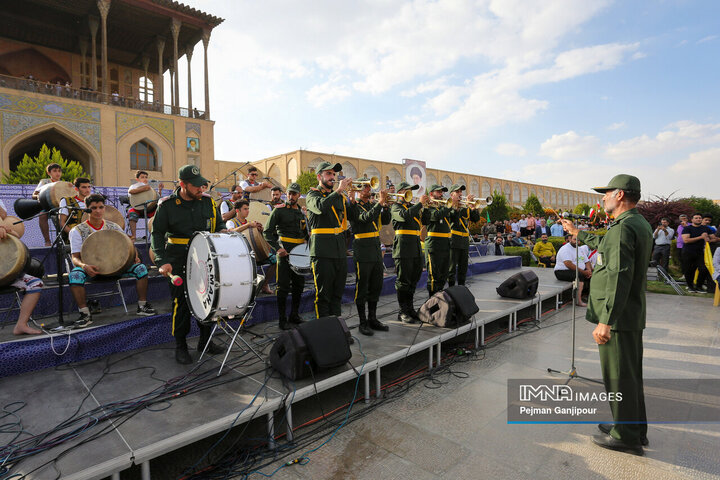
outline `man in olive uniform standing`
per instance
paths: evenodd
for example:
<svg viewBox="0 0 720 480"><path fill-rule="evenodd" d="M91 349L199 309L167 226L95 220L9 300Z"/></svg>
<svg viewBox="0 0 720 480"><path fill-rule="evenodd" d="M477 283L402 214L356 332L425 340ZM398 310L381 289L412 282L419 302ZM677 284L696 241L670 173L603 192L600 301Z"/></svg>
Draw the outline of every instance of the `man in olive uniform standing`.
<svg viewBox="0 0 720 480"><path fill-rule="evenodd" d="M347 271L347 251L345 237L347 226L347 199L344 192L352 182L352 178L345 178L339 182L337 190L333 191L336 172L341 171L342 167L339 163L320 162L316 170L319 184L317 188L312 188L306 196L306 204L310 234L309 244L312 269L316 292L315 297L315 306L316 318L327 316L341 316L342 297L346 283Z"/></svg>
<svg viewBox="0 0 720 480"><path fill-rule="evenodd" d="M645 409L642 369L643 345L642 336L646 321L646 274L653 246L652 228L635 207L640 198L641 186L639 179L630 175L621 174L613 177L608 186L595 188L597 192L604 193L603 199L605 211L614 218L604 236L597 236L577 229L570 220L563 220L563 225L568 232L575 235L591 249L597 249L597 264L593 274L593 287L590 294L586 319L597 325L593 332L594 339L599 346L600 361L604 384L607 392L622 392L622 401L610 401L614 424L598 424L602 433L593 437L593 442L605 448L643 455L642 445L647 445L647 421Z"/></svg>
<svg viewBox="0 0 720 480"><path fill-rule="evenodd" d="M290 329L287 316L287 295L292 292L291 313L289 319L290 323L298 324L302 322L299 311L305 278L291 270L289 259L289 252L298 245L304 244L308 240L308 235L305 217L297 204L301 190L299 184L293 182L288 186L286 195L287 199L286 204L278 205L271 213L264 230L264 236L266 240L276 251L277 259L276 267L277 289L276 293L279 316L279 325L281 329L286 330Z"/></svg>
<svg viewBox="0 0 720 480"><path fill-rule="evenodd" d="M459 204L462 194L467 188L463 185L453 184L449 191L455 211L451 228L451 244L449 277L448 282L449 286L454 286L457 278L457 285L465 285L466 277L468 268L469 246L469 222L477 222L480 218L479 211L468 206L461 208ZM468 198L468 203L473 202L473 197L471 194Z"/></svg>
<svg viewBox="0 0 720 480"><path fill-rule="evenodd" d="M447 281L449 270L451 234L451 226L455 212L451 208L431 203L422 211L422 223L427 226L427 235L425 242L426 269L428 273L428 279L427 288L430 296L443 289ZM431 199L438 200L443 200L443 193L449 190L442 185L432 184L429 190Z"/></svg>
<svg viewBox="0 0 720 480"><path fill-rule="evenodd" d="M160 273L167 276L172 274L181 277L185 283L185 268L189 241L196 231L218 232L222 230L224 225L219 208L211 197L203 193L202 187L209 182L201 175L198 167L193 165L185 165L178 170L180 185L171 195L160 200L153 222L151 244ZM187 365L192 362L185 339L190 330L191 311L184 295L184 286L174 286L171 281L170 287L173 300L172 333L176 340L176 362ZM211 329L209 325L198 324L200 329L200 338L196 349L202 352L209 340ZM211 342L206 351L212 354L222 353L222 349Z"/></svg>
<svg viewBox="0 0 720 480"><path fill-rule="evenodd" d="M383 285L383 256L380 245L379 232L383 224L389 224L391 217L387 201L387 190L381 190L379 196L379 202L370 203L371 188L368 182L359 193L359 200L351 205L348 210L348 215L354 236L353 245L353 253L356 269L356 282L355 301L360 322L359 331L364 335L373 335L373 330L388 331L389 327L381 323L377 318L377 305ZM370 181L366 177L356 181ZM368 306L366 318L365 302Z"/></svg>
<svg viewBox="0 0 720 480"><path fill-rule="evenodd" d="M421 218L423 206L428 200L427 195L422 195L419 203L412 205L402 200L395 202L391 208L392 223L395 233L393 244L393 257L395 264L397 277L395 284L400 311L397 318L404 323L417 323L419 319L418 312L414 310L413 299L417 283L422 273L423 265L422 249L420 241ZM398 196L409 190L416 190L420 187L403 181L397 187Z"/></svg>

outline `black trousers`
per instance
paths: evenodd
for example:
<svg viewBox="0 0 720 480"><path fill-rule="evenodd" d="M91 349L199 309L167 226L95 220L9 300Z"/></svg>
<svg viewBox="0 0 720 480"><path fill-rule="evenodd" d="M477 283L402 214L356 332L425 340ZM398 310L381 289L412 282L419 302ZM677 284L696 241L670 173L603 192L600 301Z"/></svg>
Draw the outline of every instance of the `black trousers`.
<svg viewBox="0 0 720 480"><path fill-rule="evenodd" d="M652 255L652 260L657 262L665 271L668 271L669 264L670 248L670 244L664 245L655 245Z"/></svg>
<svg viewBox="0 0 720 480"><path fill-rule="evenodd" d="M702 285L710 276L704 263L704 249L697 252L683 248L682 252L683 270L687 286L690 288L701 288ZM698 271L698 281L696 286L694 279L696 270Z"/></svg>
<svg viewBox="0 0 720 480"><path fill-rule="evenodd" d="M457 285L465 285L468 267L469 248L451 248L450 255L450 262L448 284L450 286L454 286L457 278Z"/></svg>
<svg viewBox="0 0 720 480"><path fill-rule="evenodd" d="M315 308L316 318L320 318L326 316L341 316L342 297L346 283L347 271L347 258L333 258L311 257L311 264L316 292L315 297Z"/></svg>
<svg viewBox="0 0 720 480"><path fill-rule="evenodd" d="M445 251L438 251L426 252L426 267L428 274L427 288L430 296L444 288L449 276L450 254L447 250Z"/></svg>
<svg viewBox="0 0 720 480"><path fill-rule="evenodd" d="M415 257L396 258L394 259L397 275L395 285L397 292L406 293L413 295L416 289L417 284L421 276L423 267L423 260L421 256Z"/></svg>
<svg viewBox="0 0 720 480"><path fill-rule="evenodd" d="M173 274L181 277L183 281L180 286L176 286L169 280L170 289L172 300L172 335L177 338L185 338L190 331L191 325L191 313L188 301L185 295L185 285L186 280L185 263L175 262L171 262L173 270Z"/></svg>
<svg viewBox="0 0 720 480"><path fill-rule="evenodd" d="M606 392L622 392L622 401L611 401L610 405L615 425L609 434L615 438L631 444L639 443L641 438L647 436L647 421L644 397L642 366L643 353L642 330L637 331L612 331L610 340L606 344L598 345L599 350L602 374ZM621 422L637 422L635 423L619 423Z"/></svg>
<svg viewBox="0 0 720 480"><path fill-rule="evenodd" d="M383 286L383 265L382 261L377 261L373 262L356 262L356 281L355 304L364 304L367 302L378 302Z"/></svg>
<svg viewBox="0 0 720 480"><path fill-rule="evenodd" d="M277 295L279 296L283 295L286 296L291 293L294 295L301 295L304 289L305 278L302 276L294 272L290 266L289 260L289 256L284 257L277 257L276 270Z"/></svg>

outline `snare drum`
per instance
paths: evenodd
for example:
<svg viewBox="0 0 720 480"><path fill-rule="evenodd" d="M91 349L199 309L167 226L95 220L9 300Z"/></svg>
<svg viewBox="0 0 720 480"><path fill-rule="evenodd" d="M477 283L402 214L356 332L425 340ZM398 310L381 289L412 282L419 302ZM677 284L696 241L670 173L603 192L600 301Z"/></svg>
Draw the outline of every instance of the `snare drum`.
<svg viewBox="0 0 720 480"><path fill-rule="evenodd" d="M31 259L29 251L23 242L11 235L0 241L0 286L6 286L12 284L27 268L30 265Z"/></svg>
<svg viewBox="0 0 720 480"><path fill-rule="evenodd" d="M96 266L100 275L107 276L117 276L122 274L134 263L136 256L135 248L129 237L123 232L115 230L101 230L91 234L83 243L81 249L81 256L83 263Z"/></svg>
<svg viewBox="0 0 720 480"><path fill-rule="evenodd" d="M305 243L294 246L289 253L289 261L290 267L297 275L308 276L312 274L309 245Z"/></svg>
<svg viewBox="0 0 720 480"><path fill-rule="evenodd" d="M185 294L193 316L201 322L211 322L214 318L235 315L242 315L254 301L256 286L256 264L247 238L235 232L221 233L196 232L189 243L186 270Z"/></svg>
<svg viewBox="0 0 720 480"><path fill-rule="evenodd" d="M44 210L48 210L59 207L61 198L74 197L77 193L73 184L69 182L61 181L57 182L51 183L41 188L38 197L38 199Z"/></svg>
<svg viewBox="0 0 720 480"><path fill-rule="evenodd" d="M256 228L251 227L244 230L242 233L248 240L255 255L257 262L261 264L267 260L272 252L272 248L265 239L261 231Z"/></svg>

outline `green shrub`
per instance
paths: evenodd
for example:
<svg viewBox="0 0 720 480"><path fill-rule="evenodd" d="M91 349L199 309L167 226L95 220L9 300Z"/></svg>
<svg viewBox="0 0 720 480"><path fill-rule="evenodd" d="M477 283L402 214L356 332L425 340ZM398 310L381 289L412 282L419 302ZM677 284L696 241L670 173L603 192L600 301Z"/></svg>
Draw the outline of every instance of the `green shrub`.
<svg viewBox="0 0 720 480"><path fill-rule="evenodd" d="M522 266L530 266L531 261L531 257L530 250L526 247L505 247L504 250L506 256L520 256L522 260Z"/></svg>
<svg viewBox="0 0 720 480"><path fill-rule="evenodd" d="M61 180L68 181L72 181L78 177L88 177L79 163L73 160L67 160L63 158L61 152L54 147L50 150L45 143L43 144L37 156L32 158L26 153L17 168L13 171L2 173L2 182L8 184L36 184L42 179L47 177L46 166L52 163L56 163L60 165L63 171Z"/></svg>

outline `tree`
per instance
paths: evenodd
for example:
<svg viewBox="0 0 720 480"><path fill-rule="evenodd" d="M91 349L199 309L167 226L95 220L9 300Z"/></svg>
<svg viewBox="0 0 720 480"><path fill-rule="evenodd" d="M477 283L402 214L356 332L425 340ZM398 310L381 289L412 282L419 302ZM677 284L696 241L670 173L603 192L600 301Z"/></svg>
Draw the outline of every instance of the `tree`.
<svg viewBox="0 0 720 480"><path fill-rule="evenodd" d="M662 218L669 218L671 226L675 226L679 225L678 218L680 214L685 214L689 217L696 209L689 203L688 199L673 200L669 197L654 196L652 200L650 200L638 203L637 208L639 212L653 227L657 226Z"/></svg>
<svg viewBox="0 0 720 480"><path fill-rule="evenodd" d="M575 207L573 211L575 214L586 215L588 214L591 208L588 204L584 203L580 203Z"/></svg>
<svg viewBox="0 0 720 480"><path fill-rule="evenodd" d="M711 199L700 197L690 196L692 197L679 199L687 203L692 207L692 211L690 213L710 214L713 218L713 224L716 224L720 218L720 205L715 204Z"/></svg>
<svg viewBox="0 0 720 480"><path fill-rule="evenodd" d="M315 173L311 171L307 171L300 174L296 180L296 183L298 183L301 189L301 194L306 194L312 187L316 187L318 184L317 177Z"/></svg>
<svg viewBox="0 0 720 480"><path fill-rule="evenodd" d="M544 210L537 196L533 194L530 194L525 203L523 207L524 212L531 214L535 216L540 216L544 215Z"/></svg>
<svg viewBox="0 0 720 480"><path fill-rule="evenodd" d="M503 220L508 219L509 208L506 197L501 193L495 192L492 197L493 198L493 202L481 211L481 215L487 218L488 214L492 222L499 220Z"/></svg>
<svg viewBox="0 0 720 480"><path fill-rule="evenodd" d="M43 144L37 156L32 158L26 153L16 170L2 173L3 183L10 184L36 184L43 178L47 177L46 166L52 163L58 163L62 168L63 172L61 180L72 181L76 178L89 176L85 172L80 164L76 161L64 159L60 151L54 147L50 150L45 143Z"/></svg>

